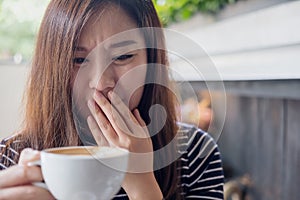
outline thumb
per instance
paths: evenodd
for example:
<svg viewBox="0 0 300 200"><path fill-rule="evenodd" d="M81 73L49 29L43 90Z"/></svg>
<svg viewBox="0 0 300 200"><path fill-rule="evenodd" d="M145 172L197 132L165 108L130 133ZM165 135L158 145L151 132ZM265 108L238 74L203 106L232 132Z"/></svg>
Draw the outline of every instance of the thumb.
<svg viewBox="0 0 300 200"><path fill-rule="evenodd" d="M18 163L19 165L23 165L23 166L28 164L28 163L33 161L41 159L40 158L40 152L36 150L34 150L30 148L28 148L24 149L21 153L20 158Z"/></svg>

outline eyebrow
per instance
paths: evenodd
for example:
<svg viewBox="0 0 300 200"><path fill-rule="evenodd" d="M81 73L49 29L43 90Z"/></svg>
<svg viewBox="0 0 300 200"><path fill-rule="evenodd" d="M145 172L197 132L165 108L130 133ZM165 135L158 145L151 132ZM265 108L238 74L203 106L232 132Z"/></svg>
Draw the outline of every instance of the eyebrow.
<svg viewBox="0 0 300 200"><path fill-rule="evenodd" d="M117 48L127 46L134 44L137 44L137 42L133 40L127 40L125 41L124 41L116 43L110 45L110 48Z"/></svg>
<svg viewBox="0 0 300 200"><path fill-rule="evenodd" d="M133 44L137 44L137 42L133 40L125 40L127 41L122 41L117 43L111 44L109 48L118 48L131 45ZM84 47L80 46L76 46L78 47L75 47L75 51L82 51L87 52L88 50Z"/></svg>

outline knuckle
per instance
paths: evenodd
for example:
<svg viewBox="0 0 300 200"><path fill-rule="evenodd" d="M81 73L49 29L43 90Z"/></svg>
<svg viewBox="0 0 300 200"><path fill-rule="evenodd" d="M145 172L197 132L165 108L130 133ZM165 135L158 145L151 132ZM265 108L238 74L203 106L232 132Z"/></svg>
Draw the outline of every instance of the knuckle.
<svg viewBox="0 0 300 200"><path fill-rule="evenodd" d="M127 137L126 136L123 140L123 145L127 148L131 147L132 145L132 140Z"/></svg>
<svg viewBox="0 0 300 200"><path fill-rule="evenodd" d="M27 166L21 166L20 170L20 174L19 174L21 179L25 181L23 182L29 182L33 181L36 177L37 176L37 172L36 171L32 171L33 169Z"/></svg>
<svg viewBox="0 0 300 200"><path fill-rule="evenodd" d="M115 123L119 122L118 121L118 117L116 113L114 111L112 114L112 121Z"/></svg>
<svg viewBox="0 0 300 200"><path fill-rule="evenodd" d="M119 106L120 106L122 102L121 99L117 98L115 98L114 101L115 104Z"/></svg>
<svg viewBox="0 0 300 200"><path fill-rule="evenodd" d="M21 178L25 180L29 180L29 176L30 178L29 174L28 169L29 171L28 167L24 166L20 167L20 172L19 173L21 174L19 174Z"/></svg>
<svg viewBox="0 0 300 200"><path fill-rule="evenodd" d="M28 158L32 152L32 149L28 148L26 148L21 152L19 162L20 164L24 164L28 159Z"/></svg>
<svg viewBox="0 0 300 200"><path fill-rule="evenodd" d="M108 129L109 127L109 126L108 122L101 122L100 125L103 129Z"/></svg>
<svg viewBox="0 0 300 200"><path fill-rule="evenodd" d="M100 98L99 100L99 104L104 105L102 106L107 106L108 102L105 98Z"/></svg>
<svg viewBox="0 0 300 200"><path fill-rule="evenodd" d="M94 111L97 115L98 114L101 112L99 107L98 106L94 106Z"/></svg>

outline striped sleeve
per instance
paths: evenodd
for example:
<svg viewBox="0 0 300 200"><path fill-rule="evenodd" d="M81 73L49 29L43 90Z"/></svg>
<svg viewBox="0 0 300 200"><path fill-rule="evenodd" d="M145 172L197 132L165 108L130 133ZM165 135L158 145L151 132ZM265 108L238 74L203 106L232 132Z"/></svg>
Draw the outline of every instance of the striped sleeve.
<svg viewBox="0 0 300 200"><path fill-rule="evenodd" d="M18 140L10 140L13 138L9 138L2 140L0 143L0 170L2 170L6 169L11 166L16 165L19 158L19 154L15 149L14 147L16 143L21 142Z"/></svg>
<svg viewBox="0 0 300 200"><path fill-rule="evenodd" d="M178 189L181 193L181 199L192 199L215 200L223 199L223 193L224 177L220 153L217 145L210 135L195 127L187 124L179 123L178 142L178 150L181 155L180 160L181 165L178 169L180 170L180 184L178 185ZM117 194L114 199L120 199L124 200L129 198L123 190Z"/></svg>
<svg viewBox="0 0 300 200"><path fill-rule="evenodd" d="M223 199L223 195L224 177L221 159L220 153L217 145L213 139L209 134L204 132L199 129L192 129L190 132L187 151L185 155L186 162L181 177L185 177L184 182L181 183L184 188L185 193L184 195L186 199L204 199L202 200L211 199Z"/></svg>

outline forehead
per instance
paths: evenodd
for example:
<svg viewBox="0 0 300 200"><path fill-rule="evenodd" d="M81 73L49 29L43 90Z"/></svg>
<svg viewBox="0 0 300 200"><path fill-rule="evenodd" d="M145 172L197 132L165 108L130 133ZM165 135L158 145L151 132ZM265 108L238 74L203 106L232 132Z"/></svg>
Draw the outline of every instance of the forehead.
<svg viewBox="0 0 300 200"><path fill-rule="evenodd" d="M123 8L113 5L108 5L102 9L91 17L86 24L83 29L80 35L79 40L79 46L83 45L90 50L100 44L104 44L104 47L109 46L112 44L121 42L125 40L134 40L139 41L143 40L142 36L138 30L132 32L132 30L137 28L136 22L129 16ZM126 32L130 31L127 35Z"/></svg>

